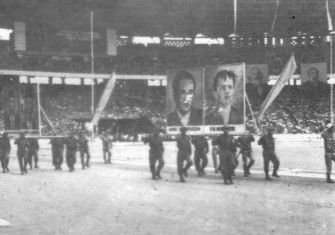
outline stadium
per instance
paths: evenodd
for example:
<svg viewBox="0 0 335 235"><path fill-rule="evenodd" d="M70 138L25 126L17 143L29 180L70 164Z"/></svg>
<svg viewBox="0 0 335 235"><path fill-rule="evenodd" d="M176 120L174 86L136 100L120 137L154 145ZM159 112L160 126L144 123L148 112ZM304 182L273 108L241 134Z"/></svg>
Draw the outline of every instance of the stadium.
<svg viewBox="0 0 335 235"><path fill-rule="evenodd" d="M1 202L0 219L0 234L317 234L335 234L334 184L327 184L324 143L322 135L334 121L333 101L334 67L333 53L335 2L330 0L54 0L0 0L0 133L8 133L11 146L9 150L9 172L0 173ZM245 132L255 137L252 147L255 163L251 169L251 176L245 178L242 157L235 171L234 185L225 185L212 156L215 151L211 141L221 134L223 125L237 138ZM207 174L200 177L194 165L190 168L185 185L179 182L176 160L178 153L178 135L183 126L192 137L205 136L209 144ZM53 140L86 135L90 156L90 165L81 169L79 151L74 153L76 163L74 172L68 170L64 156L63 171L55 170ZM279 179L264 181L262 146L256 143L269 127L273 128L277 156L280 160ZM149 168L150 147L144 141L158 130L163 131L164 163L160 180L152 180ZM38 167L24 173L20 167L20 152L17 141L23 132L30 139L38 140ZM218 84L222 76L233 77L231 86L234 90L231 95L220 95ZM177 96L180 75L193 82L192 90ZM104 138L107 132L110 138L111 164L106 164ZM229 115L219 108L220 100L229 99ZM183 109L191 110L189 116L181 114ZM192 158L196 149L192 146ZM0 156L5 151L0 147Z"/></svg>

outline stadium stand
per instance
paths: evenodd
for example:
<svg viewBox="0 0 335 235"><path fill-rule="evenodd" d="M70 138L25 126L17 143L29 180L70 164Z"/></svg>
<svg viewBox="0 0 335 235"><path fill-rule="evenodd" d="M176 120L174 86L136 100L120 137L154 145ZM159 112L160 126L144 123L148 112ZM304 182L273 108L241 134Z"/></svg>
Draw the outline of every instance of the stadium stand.
<svg viewBox="0 0 335 235"><path fill-rule="evenodd" d="M172 47L157 45L150 45L146 47L142 45L131 45L127 44L118 48L118 56L112 58L108 57L97 57L95 63L95 73L110 73L115 70L121 74L136 74L140 75L147 74L166 74L166 70L188 67L241 62L252 64L268 63L270 75L278 75L291 54L294 53L298 66L296 73L300 73L300 63L313 62L328 62L328 44L322 40L317 43L305 45L269 47L252 47L248 46L232 47L217 45L191 45L183 47ZM284 133L307 133L320 132L322 126L329 116L329 101L326 94L316 102L306 98L303 94L301 87L297 86L286 86L267 113L261 126L271 123L277 127L277 132ZM165 115L165 87L148 87L146 82L128 81L123 81L118 83L103 116L111 118L121 118L147 117L156 125L162 127L166 124ZM82 95L90 92L89 87L81 86L51 85L42 85L41 94L42 105L56 127L58 133L63 134L74 126L73 117L79 115L90 116L89 96ZM37 71L71 72L90 73L90 60L88 56L66 56L42 54L20 53L12 52L10 45L1 45L0 60L2 69ZM259 110L261 101L256 97L252 97L254 93L249 91L248 95L251 101L254 112ZM43 134L47 135L53 133L43 117ZM256 130L249 112L247 124L248 129L253 132ZM96 101L102 93L104 84L97 86ZM3 120L0 120L0 125L3 126Z"/></svg>

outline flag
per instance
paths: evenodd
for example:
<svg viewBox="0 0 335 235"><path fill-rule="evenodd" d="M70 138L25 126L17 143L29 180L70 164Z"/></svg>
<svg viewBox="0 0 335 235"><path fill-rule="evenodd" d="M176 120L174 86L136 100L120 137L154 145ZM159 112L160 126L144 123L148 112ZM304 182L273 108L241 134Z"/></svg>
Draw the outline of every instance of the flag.
<svg viewBox="0 0 335 235"><path fill-rule="evenodd" d="M292 54L289 60L280 74L276 83L272 88L261 106L258 118L258 120L261 120L264 114L275 99L283 88L289 79L290 79L297 67L294 55Z"/></svg>
<svg viewBox="0 0 335 235"><path fill-rule="evenodd" d="M333 31L333 27L332 20L329 9L329 4L328 0L326 0L326 5L327 15L328 29L329 31Z"/></svg>
<svg viewBox="0 0 335 235"><path fill-rule="evenodd" d="M115 85L116 79L115 73L114 71L108 82L101 97L97 108L92 120L92 124L95 125L97 124L101 117L103 111L110 97L112 92Z"/></svg>
<svg viewBox="0 0 335 235"><path fill-rule="evenodd" d="M233 34L236 35L237 21L237 0L234 0L234 25Z"/></svg>

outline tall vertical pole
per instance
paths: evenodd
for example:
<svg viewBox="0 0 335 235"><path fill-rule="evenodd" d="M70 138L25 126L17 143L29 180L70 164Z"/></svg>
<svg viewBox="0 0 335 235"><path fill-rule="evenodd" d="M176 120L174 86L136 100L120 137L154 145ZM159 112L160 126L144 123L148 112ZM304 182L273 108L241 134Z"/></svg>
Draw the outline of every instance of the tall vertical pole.
<svg viewBox="0 0 335 235"><path fill-rule="evenodd" d="M38 108L37 106L38 110L38 124L39 132L39 136L42 136L41 127L41 111L40 106L41 108L40 99L40 84L38 81L37 86L37 96Z"/></svg>
<svg viewBox="0 0 335 235"><path fill-rule="evenodd" d="M331 122L332 124L334 120L333 109L333 79L332 81L333 77L333 46L333 34L330 34L330 72L331 86L330 103L330 112L331 118Z"/></svg>
<svg viewBox="0 0 335 235"><path fill-rule="evenodd" d="M90 15L90 22L91 40L91 115L93 119L94 113L94 34L93 30L94 24L94 14L93 10L91 10ZM94 127L93 125L92 132L92 140L94 136Z"/></svg>

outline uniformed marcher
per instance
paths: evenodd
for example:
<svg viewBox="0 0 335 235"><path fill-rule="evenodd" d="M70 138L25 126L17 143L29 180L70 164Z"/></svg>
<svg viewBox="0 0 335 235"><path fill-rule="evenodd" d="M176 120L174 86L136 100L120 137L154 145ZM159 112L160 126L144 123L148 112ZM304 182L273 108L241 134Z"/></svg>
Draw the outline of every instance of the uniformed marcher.
<svg viewBox="0 0 335 235"><path fill-rule="evenodd" d="M327 128L325 132L322 133L322 136L324 140L325 157L326 171L326 182L329 183L333 183L335 182L331 179L332 161L335 161L335 128L333 124L329 123L328 125L327 123Z"/></svg>
<svg viewBox="0 0 335 235"><path fill-rule="evenodd" d="M79 144L79 148L81 161L82 169L85 169L85 165L87 167L91 166L89 165L90 157L89 148L88 144L88 140L83 132L81 132L79 136L78 142ZM86 162L85 159L85 155L86 157Z"/></svg>
<svg viewBox="0 0 335 235"><path fill-rule="evenodd" d="M192 150L191 145L191 138L186 134L187 130L185 127L181 127L180 130L181 134L177 136L177 146L178 150L177 159L177 168L178 174L180 178L180 182L185 182L184 176L187 177L188 175L187 170L191 167L193 163L191 159ZM186 165L184 167L184 161L186 161Z"/></svg>
<svg viewBox="0 0 335 235"><path fill-rule="evenodd" d="M38 168L38 159L39 161L38 154L39 146L38 139L36 138L27 138L28 144L27 162L29 165L31 170L32 168L32 161L34 157L34 168Z"/></svg>
<svg viewBox="0 0 335 235"><path fill-rule="evenodd" d="M271 180L270 176L269 175L269 166L270 160L273 164L273 171L272 176L275 177L279 178L277 172L279 168L280 163L278 158L275 152L275 141L273 136L274 130L275 129L271 126L267 128L267 134L262 136L259 140L257 144L262 145L263 149L264 169L265 175L265 179L267 180Z"/></svg>
<svg viewBox="0 0 335 235"><path fill-rule="evenodd" d="M64 152L64 138L62 137L55 137L50 140L50 142L52 150L52 162L55 168L55 170L62 170L61 165L62 167Z"/></svg>
<svg viewBox="0 0 335 235"><path fill-rule="evenodd" d="M194 136L192 139L192 143L194 146L195 151L194 154L194 161L195 167L198 173L198 176L202 176L205 175L205 171L204 170L206 167L208 163L208 161L207 154L209 150L209 146L207 140L204 136Z"/></svg>
<svg viewBox="0 0 335 235"><path fill-rule="evenodd" d="M5 132L0 140L0 156L1 164L3 171L3 173L9 172L9 167L8 169L9 161L9 155L11 150L11 146L9 136L8 138L8 133Z"/></svg>
<svg viewBox="0 0 335 235"><path fill-rule="evenodd" d="M19 163L20 169L22 175L28 172L26 168L27 162L27 158L28 144L27 140L25 136L25 133L21 132L20 135L21 136L17 139L16 139L15 143L17 146L17 155Z"/></svg>
<svg viewBox="0 0 335 235"><path fill-rule="evenodd" d="M72 132L68 137L65 142L66 150L66 159L67 165L69 169L70 172L73 172L75 169L74 164L75 166L76 160L76 153L78 148L78 144L77 139L76 139L74 134Z"/></svg>
<svg viewBox="0 0 335 235"><path fill-rule="evenodd" d="M236 163L236 157L234 154L236 151L236 141L234 137L230 135L229 134L229 126L224 126L223 129L224 133L213 140L212 144L215 146L218 146L219 150L220 161L219 165L219 169L222 173L223 178L224 180L224 184L228 185L229 184L233 184L233 182L232 177L234 173L234 169L236 168L237 161Z"/></svg>
<svg viewBox="0 0 335 235"><path fill-rule="evenodd" d="M153 180L157 179L161 179L161 177L160 172L164 165L164 161L163 156L164 151L163 140L162 136L163 132L162 130L157 130L153 135L143 139L144 143L148 143L150 147L149 154L149 164L152 177ZM158 160L158 165L156 169L156 163Z"/></svg>
<svg viewBox="0 0 335 235"><path fill-rule="evenodd" d="M242 155L243 164L244 176L246 177L250 176L250 169L253 165L255 161L253 157L251 145L251 143L255 141L254 137L245 132L244 134L237 139L237 147L241 148L240 149L240 153L238 153Z"/></svg>
<svg viewBox="0 0 335 235"><path fill-rule="evenodd" d="M103 146L103 155L104 163L107 164L111 164L111 155L112 155L110 150L112 146L112 141L109 137L107 133L108 132L103 132L101 136L101 138Z"/></svg>

